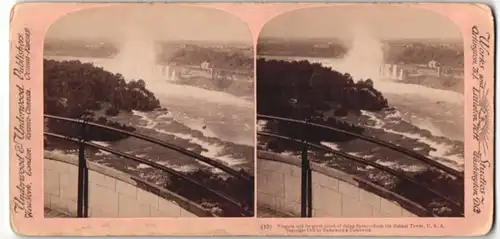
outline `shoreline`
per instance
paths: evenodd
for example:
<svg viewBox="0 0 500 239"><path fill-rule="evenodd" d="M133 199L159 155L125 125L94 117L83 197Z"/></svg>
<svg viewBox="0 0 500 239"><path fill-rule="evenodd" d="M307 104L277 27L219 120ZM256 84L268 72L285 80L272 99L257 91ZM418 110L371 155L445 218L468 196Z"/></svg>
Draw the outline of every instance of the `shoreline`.
<svg viewBox="0 0 500 239"><path fill-rule="evenodd" d="M285 55L269 55L257 55L256 58L259 59L273 60L296 61L301 61L305 60L311 63L319 63L326 67L330 67L323 61L337 61L341 62L344 58L333 57L307 56ZM414 76L412 80L400 81L394 83L397 83L411 85L422 86L431 89L447 91L456 93L464 95L463 88L458 87L446 87L438 85L432 84L420 84L416 81ZM463 83L464 77L460 77L462 78L456 80L461 80ZM331 69L336 70L337 69ZM377 82L374 83L377 84ZM411 65L413 64L408 64ZM391 81L386 81L389 82Z"/></svg>
<svg viewBox="0 0 500 239"><path fill-rule="evenodd" d="M246 107L252 107L254 103L254 94L233 94L227 91L217 90L213 88L207 87L198 87L194 85L182 82L170 81L166 81L161 83L168 84L175 86L185 86L194 88L205 91L210 94L211 93L215 93L224 94L228 96L219 96L219 98L222 97L226 98L228 101L230 97L236 98L240 101L244 102ZM115 73L121 73L116 69L107 69L105 66L107 61L118 61L115 56L109 58L97 57L88 57L66 56L62 56L44 55L44 59L49 60L60 61L79 61L83 63L92 63L96 67L100 67L104 68L104 70ZM158 85L159 81L155 78L156 79L146 79L146 77L143 77L150 89L148 90L153 91L152 85ZM178 95L177 89L175 92L169 91L175 94L169 97L179 97L190 98L188 97L196 98L198 94L193 93L189 94ZM127 83L132 78L125 76ZM249 83L250 82L253 86L254 81L249 82L242 80L241 82ZM155 95L158 97L159 92L155 91ZM205 79L206 83L211 81L209 79ZM162 66L162 64L155 64L159 66ZM185 91L190 89L181 89ZM172 67L176 67L174 64ZM208 101L212 101L210 98ZM185 80L189 81L190 79ZM253 90L253 87L250 88Z"/></svg>

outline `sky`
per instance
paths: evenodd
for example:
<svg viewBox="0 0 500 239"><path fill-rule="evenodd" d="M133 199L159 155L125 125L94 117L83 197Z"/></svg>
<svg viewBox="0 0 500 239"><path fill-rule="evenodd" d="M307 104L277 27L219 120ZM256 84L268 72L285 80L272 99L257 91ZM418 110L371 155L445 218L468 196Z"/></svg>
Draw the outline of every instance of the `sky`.
<svg viewBox="0 0 500 239"><path fill-rule="evenodd" d="M83 40L92 40L96 39L116 41L125 40L179 40L233 42L252 44L251 34L245 22L234 16L220 10L195 7L191 7L167 4L142 4L134 5L122 6L100 7L71 13L58 19L48 30L46 37L50 39Z"/></svg>
<svg viewBox="0 0 500 239"><path fill-rule="evenodd" d="M264 38L278 37L291 39L294 38L336 38L344 40L351 39L360 29L371 34L375 37L385 40L402 39L461 39L461 34L459 28L447 18L428 10L412 8L403 6L392 6L372 5L370 6L340 6L303 9L285 13L276 17L264 26L259 37Z"/></svg>

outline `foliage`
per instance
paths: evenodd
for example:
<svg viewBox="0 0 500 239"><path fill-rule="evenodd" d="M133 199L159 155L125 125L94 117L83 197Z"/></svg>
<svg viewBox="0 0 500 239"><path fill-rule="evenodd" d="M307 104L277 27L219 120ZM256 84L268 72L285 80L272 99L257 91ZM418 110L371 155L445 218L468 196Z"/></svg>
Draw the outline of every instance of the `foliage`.
<svg viewBox="0 0 500 239"><path fill-rule="evenodd" d="M338 42L331 42L324 40L325 41L311 42L300 42L302 41L286 42L281 41L271 42L259 41L257 48L257 55L268 55L291 56L316 57L341 58L348 50L342 43Z"/></svg>
<svg viewBox="0 0 500 239"><path fill-rule="evenodd" d="M155 98L152 92L148 91L143 80L126 82L122 75L108 72L89 63L82 63L79 61L66 61L44 60L44 113L71 118L85 118L90 121L131 131L132 127L122 125L118 123L110 121L103 117L97 119L93 112L105 108L106 115L117 115L121 110L126 111L136 110L149 111L160 107L159 100ZM74 136L79 135L79 128L73 124L54 121L50 121L46 124L53 133L60 133L69 136ZM120 138L116 133L105 133L101 130L88 129L88 137L98 140L111 140Z"/></svg>
<svg viewBox="0 0 500 239"><path fill-rule="evenodd" d="M110 58L118 54L119 49L116 48L113 43L109 42L100 42L100 43L84 41L62 41L51 39L46 39L44 46L44 50L45 54L53 56L93 57L104 58Z"/></svg>
<svg viewBox="0 0 500 239"><path fill-rule="evenodd" d="M143 80L126 82L124 78L121 74L114 74L94 66L90 63L82 63L79 61L64 61L44 60L44 81L45 113L71 117L80 117L87 110L99 110L103 102L107 103L120 110L130 111L131 110L138 110L149 111L159 107L159 101L153 94L145 88L145 84Z"/></svg>
<svg viewBox="0 0 500 239"><path fill-rule="evenodd" d="M353 132L361 133L363 129L347 122L337 120L333 117L324 117L323 112L333 111L334 116L345 116L351 112L360 114L360 110L377 111L388 107L388 102L374 87L373 81L369 79L365 81L359 80L356 84L349 74L342 74L325 67L317 63L312 64L307 61L292 62L260 59L257 62L257 113L262 114L304 120L308 120L313 123L317 123L336 127ZM290 124L284 124L277 122L270 122L266 125L267 129L287 136L306 139L310 142L349 140L353 138L343 134L331 134L324 130L313 127ZM278 140L275 144L270 144L276 149L280 148Z"/></svg>
<svg viewBox="0 0 500 239"><path fill-rule="evenodd" d="M292 62L260 59L257 62L257 111L261 114L270 114L280 116L303 119L312 116L319 111L329 110L333 107L337 110L337 114L344 114L352 111L359 112L360 110L377 111L387 107L388 103L381 93L374 88L373 82L369 79L366 81L361 80L355 83L352 77L348 74L342 74L325 67L317 63L312 64L307 61L294 61Z"/></svg>
<svg viewBox="0 0 500 239"><path fill-rule="evenodd" d="M400 47L394 46L390 48L386 55L386 59L387 63L421 64L427 64L429 61L434 60L444 66L456 68L463 68L464 64L464 53L462 48L458 49L455 49L451 47L444 47L436 45L418 44L411 44L404 47Z"/></svg>
<svg viewBox="0 0 500 239"><path fill-rule="evenodd" d="M163 54L160 57L160 61L165 62L172 62L177 64L186 65L199 65L206 61L210 63L212 68L216 68L232 70L237 70L246 71L253 70L253 58L246 56L243 52L237 51L225 51L208 48L203 48L194 46L190 46L178 50L171 55Z"/></svg>
<svg viewBox="0 0 500 239"><path fill-rule="evenodd" d="M108 116L117 116L119 114L119 110L117 108L111 107L105 110L105 114Z"/></svg>

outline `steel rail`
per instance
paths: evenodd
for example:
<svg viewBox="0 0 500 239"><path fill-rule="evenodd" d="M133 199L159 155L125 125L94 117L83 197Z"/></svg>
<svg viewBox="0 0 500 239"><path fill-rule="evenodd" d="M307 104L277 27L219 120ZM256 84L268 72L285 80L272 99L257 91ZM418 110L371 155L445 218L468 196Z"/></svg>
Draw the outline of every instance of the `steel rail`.
<svg viewBox="0 0 500 239"><path fill-rule="evenodd" d="M186 180L195 185L202 188L219 197L242 209L242 205L223 193L218 192L201 184L200 182L191 179L185 175L174 170L157 163L125 153L103 146L93 143L86 141L81 141L81 140L65 136L58 134L48 132L44 132L44 136L45 135L65 140L99 149L100 150L129 159L133 161L145 164L154 168L159 169ZM243 215L252 215L246 213L245 210L241 210L244 212Z"/></svg>
<svg viewBox="0 0 500 239"><path fill-rule="evenodd" d="M350 155L337 150L332 149L328 147L298 140L293 138L270 133L263 132L259 132L256 134L263 136L277 138L294 142L298 144L303 144L305 143L310 146L319 149L324 150L333 154L339 156L355 161L364 165L368 165L388 173L398 178L403 179L427 191L432 193L442 199L454 205L459 208L463 207L461 204L424 185L413 179L400 172L394 170L385 166Z"/></svg>
<svg viewBox="0 0 500 239"><path fill-rule="evenodd" d="M258 118L270 120L275 120L292 123L296 123L304 125L309 125L315 127L324 129L340 133L354 137L366 141L374 143L378 145L386 147L393 150L404 154L418 160L424 162L429 165L439 169L451 175L460 179L464 179L463 173L456 170L448 167L444 165L426 157L418 153L396 145L368 136L354 133L344 130L315 123L312 123L304 121L286 118L266 115L258 114L257 117Z"/></svg>
<svg viewBox="0 0 500 239"><path fill-rule="evenodd" d="M233 176L243 180L248 183L253 182L253 177L247 175L213 159L206 157L173 144L162 141L148 136L119 129L114 128L109 126L101 125L96 123L90 122L80 119L75 119L57 116L51 115L44 115L46 118L81 124L84 124L114 132L133 137L152 143L156 144L180 153L194 158L198 160L220 169L224 171Z"/></svg>

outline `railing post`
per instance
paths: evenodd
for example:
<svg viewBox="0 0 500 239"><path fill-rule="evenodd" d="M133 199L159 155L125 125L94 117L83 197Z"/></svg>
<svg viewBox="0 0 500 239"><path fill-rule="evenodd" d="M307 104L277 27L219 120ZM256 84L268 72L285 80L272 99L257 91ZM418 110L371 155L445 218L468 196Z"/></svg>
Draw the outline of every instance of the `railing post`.
<svg viewBox="0 0 500 239"><path fill-rule="evenodd" d="M307 189L308 187L307 194L307 217L312 217L312 172L310 166L310 162L307 157L308 146L306 144L306 161L305 159L307 166L306 165L307 179Z"/></svg>
<svg viewBox="0 0 500 239"><path fill-rule="evenodd" d="M80 135L79 153L78 172L78 178L77 213L77 217L88 217L88 169L86 164L85 155L85 143L84 145L86 130L86 124L85 119L82 124Z"/></svg>
<svg viewBox="0 0 500 239"><path fill-rule="evenodd" d="M304 126L303 135L303 143L301 159L301 213L301 217L312 217L312 178L310 166L310 163L308 159L307 128L307 120Z"/></svg>
<svg viewBox="0 0 500 239"><path fill-rule="evenodd" d="M306 183L305 188L306 188L305 192L306 196L306 213L305 217L312 217L312 174L310 166L310 162L308 158L308 146L307 142L308 138L306 136L303 148L303 163L304 171L306 175ZM309 121L310 120L306 119L306 128L305 132L307 132L307 128Z"/></svg>
<svg viewBox="0 0 500 239"><path fill-rule="evenodd" d="M305 141L304 140L304 145L302 150L301 165L301 217L307 217L307 191L308 193L307 184L307 177L308 179L307 172L307 150Z"/></svg>

